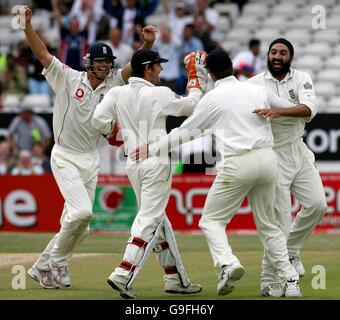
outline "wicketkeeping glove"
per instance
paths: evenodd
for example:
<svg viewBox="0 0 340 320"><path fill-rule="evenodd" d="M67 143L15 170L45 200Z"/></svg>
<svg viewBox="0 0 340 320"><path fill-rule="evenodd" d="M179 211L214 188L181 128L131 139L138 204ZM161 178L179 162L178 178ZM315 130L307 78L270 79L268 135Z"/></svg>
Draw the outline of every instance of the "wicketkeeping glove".
<svg viewBox="0 0 340 320"><path fill-rule="evenodd" d="M188 79L187 88L189 89L196 88L203 91L207 83L207 71L205 67L205 61L207 54L205 51L197 51L189 54L184 58L184 63L186 68L188 72Z"/></svg>
<svg viewBox="0 0 340 320"><path fill-rule="evenodd" d="M121 134L120 127L118 122L116 121L113 129L111 134L109 138L107 139L109 144L115 146L120 146L124 143Z"/></svg>

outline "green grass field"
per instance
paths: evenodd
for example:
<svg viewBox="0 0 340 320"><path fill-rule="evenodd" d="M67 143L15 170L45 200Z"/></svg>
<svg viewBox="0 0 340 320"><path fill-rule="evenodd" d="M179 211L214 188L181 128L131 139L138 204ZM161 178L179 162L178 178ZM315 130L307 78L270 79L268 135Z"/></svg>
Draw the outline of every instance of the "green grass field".
<svg viewBox="0 0 340 320"><path fill-rule="evenodd" d="M27 270L35 259L33 253L40 253L51 238L52 234L34 234L0 233L0 300L9 299L34 299L121 299L117 292L112 290L106 283L107 277L121 260L128 234L91 234L77 250L77 255L71 259L69 268L72 276L73 287L56 290L44 290L34 281L26 277L26 290L12 290L12 280L15 275L11 273L13 264L22 264ZM162 270L159 266L155 257L151 255L135 284L134 289L141 299L166 300L205 300L268 299L259 297L259 287L262 252L262 248L258 236L254 235L233 235L229 237L232 248L246 269L246 275L238 282L234 291L229 295L221 297L216 294L217 279L210 254L204 237L200 234L178 234L177 238L183 260L191 281L200 283L204 289L201 293L188 296L166 294L163 290ZM303 294L303 299L340 299L340 237L336 235L327 235L319 234L310 236L301 255L306 269L306 274L300 283ZM322 265L326 271L326 289L313 289L312 280L316 275L311 272L314 265ZM9 260L14 256L21 259L21 263ZM85 255L94 253L99 255Z"/></svg>

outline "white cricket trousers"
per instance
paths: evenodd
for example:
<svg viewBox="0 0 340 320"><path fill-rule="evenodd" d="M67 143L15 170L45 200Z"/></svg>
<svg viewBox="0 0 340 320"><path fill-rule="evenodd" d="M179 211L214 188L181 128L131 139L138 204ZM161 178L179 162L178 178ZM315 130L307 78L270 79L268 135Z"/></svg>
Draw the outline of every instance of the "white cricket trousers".
<svg viewBox="0 0 340 320"><path fill-rule="evenodd" d="M218 172L211 189L208 194L199 224L206 237L213 260L215 268L220 269L224 266L240 260L233 254L228 241L227 235L225 230L226 226L237 212L246 196L248 196L248 200L254 215L254 219L261 241L268 256L282 282L284 282L288 279L298 279L298 275L289 262L285 236L280 228L275 215L274 205L276 180L277 176L277 158L271 147L263 149L252 150L242 155L229 157L221 160L221 163L217 167Z"/></svg>
<svg viewBox="0 0 340 320"><path fill-rule="evenodd" d="M65 201L61 219L60 218L61 227L60 231L52 238L42 254L35 263L35 266L42 270L49 270L49 259L55 265L62 266L66 266L68 259L72 256L75 246L81 242L89 232L89 225L93 215L92 210L99 168L99 152L89 153L78 153L55 144L52 150L51 157L51 166L53 174L62 195ZM51 212L55 208L50 208Z"/></svg>
<svg viewBox="0 0 340 320"><path fill-rule="evenodd" d="M166 214L165 210L170 196L171 186L172 180L170 164L163 164L158 157L152 157L141 162L134 162L128 159L126 168L128 176L134 190L136 196L138 207L138 211L131 228L131 238L136 237L148 242L156 237L158 238L156 244L165 241L165 235L162 227L156 236L155 232L158 227L166 219ZM145 251L139 247L128 242L124 255L123 260L135 265L140 262ZM176 264L173 256L167 250L162 254L157 253L157 257L162 266L175 266ZM123 282L131 272L118 266L114 272L121 277Z"/></svg>
<svg viewBox="0 0 340 320"><path fill-rule="evenodd" d="M314 155L305 144L302 139L274 148L278 158L279 172L275 203L276 211L282 229L287 239L287 246L289 255L294 256L298 255L306 240L310 235L315 227L321 220L327 209L325 194L320 174L315 166L315 159ZM273 282L274 275L274 271L265 254L263 260L262 280L265 284ZM298 200L302 208L292 223L291 193Z"/></svg>

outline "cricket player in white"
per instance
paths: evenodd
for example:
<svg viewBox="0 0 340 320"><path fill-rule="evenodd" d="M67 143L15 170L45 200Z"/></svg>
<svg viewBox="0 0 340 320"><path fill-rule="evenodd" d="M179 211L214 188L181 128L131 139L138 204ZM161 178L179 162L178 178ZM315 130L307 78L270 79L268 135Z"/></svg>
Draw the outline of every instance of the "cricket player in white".
<svg viewBox="0 0 340 320"><path fill-rule="evenodd" d="M269 91L273 92L293 105L300 104L297 106L289 109L284 108L261 110L256 110L256 112L272 120L271 123L275 146L274 150L278 156L279 174L278 184L275 204L281 227L287 238L287 246L290 260L301 278L305 272L303 265L299 257L300 250L315 227L321 220L327 208L324 190L320 176L315 164L315 158L313 154L304 143L302 137L304 133L305 123L311 121L317 112L316 99L312 81L309 75L303 72L290 68L294 53L293 45L286 39L280 38L273 41L269 47L267 64L268 70L255 76L248 81L265 87ZM263 295L276 296L280 295L282 290L277 283L273 267L267 257L264 254L261 289ZM300 203L302 207L292 224L291 205L291 192Z"/></svg>
<svg viewBox="0 0 340 320"><path fill-rule="evenodd" d="M206 66L212 78L215 82L215 87L200 100L193 114L178 128L172 130L170 134L150 146L144 145L136 149L130 156L134 159L143 159L158 154L163 155L170 151L168 146L174 147L190 138L196 137L204 130L211 129L217 140L217 148L221 155L221 160L216 167L218 172L215 180L208 194L199 225L207 239L215 267L219 271L217 291L219 295L226 295L234 289L234 282L240 279L245 271L229 245L225 229L226 225L237 212L243 200L247 195L254 214L254 218L264 249L278 276L285 289L284 296L289 297L300 297L301 293L298 282L299 276L289 261L285 237L275 216L274 206L277 171L277 157L272 149L273 141L270 123L253 112L255 108L269 108L270 105L278 107L285 102L273 94L267 94L263 87L239 81L233 75L232 63L227 53L222 49L216 49L207 55Z"/></svg>
<svg viewBox="0 0 340 320"><path fill-rule="evenodd" d="M78 72L66 66L48 52L47 48L33 29L31 23L32 12L27 6L23 6L19 13L25 18L25 32L27 40L33 52L44 67L43 73L56 95L53 117L53 127L55 143L51 156L51 165L54 176L65 202L61 220L61 229L49 243L44 251L32 267L28 271L29 276L38 282L43 288L71 287L71 280L67 267L67 263L73 252L76 245L88 234L89 226L92 216L92 209L99 168L99 162L98 141L100 137L98 131L90 125L95 107L101 100L106 92L114 86L123 85L131 74L131 66L127 64L125 68L114 73L112 71L115 58L110 47L102 43L96 43L90 47L84 61L86 72ZM155 27L149 26L144 30L145 46L151 47L155 38Z"/></svg>
<svg viewBox="0 0 340 320"><path fill-rule="evenodd" d="M105 96L102 102L97 106L93 116L93 126L97 128L101 134L109 135L114 122L119 121L124 141L125 153L128 154L140 144L156 140L157 136L166 134L166 116L187 116L191 114L202 94L202 84L206 79L206 72L203 65L206 56L205 52L192 53L187 60L189 96L185 97L178 96L167 87L155 86L160 83L159 75L162 69L161 63L169 61L160 57L158 53L151 50L144 49L136 52L131 59L133 74L128 85L111 89ZM142 163L136 162L128 158L126 169L137 199L139 209L132 226L131 233L122 262L108 278L108 283L113 289L118 290L123 298L130 299L137 297L132 288L133 283L152 250L157 253L157 258L165 271L165 292L170 293L192 294L201 291L201 286L190 282L187 277L177 246L171 224L166 216L165 210L169 199L171 186L171 167L169 161L162 164L156 156Z"/></svg>

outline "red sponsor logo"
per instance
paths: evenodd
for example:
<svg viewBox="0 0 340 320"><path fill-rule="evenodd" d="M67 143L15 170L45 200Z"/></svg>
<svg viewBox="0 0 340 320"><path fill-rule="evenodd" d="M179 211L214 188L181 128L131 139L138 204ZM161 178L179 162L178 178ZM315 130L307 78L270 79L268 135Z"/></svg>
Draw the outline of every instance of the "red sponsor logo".
<svg viewBox="0 0 340 320"><path fill-rule="evenodd" d="M83 96L84 98L85 93L83 89L79 88L78 88L75 95L75 98L79 100L82 100Z"/></svg>

